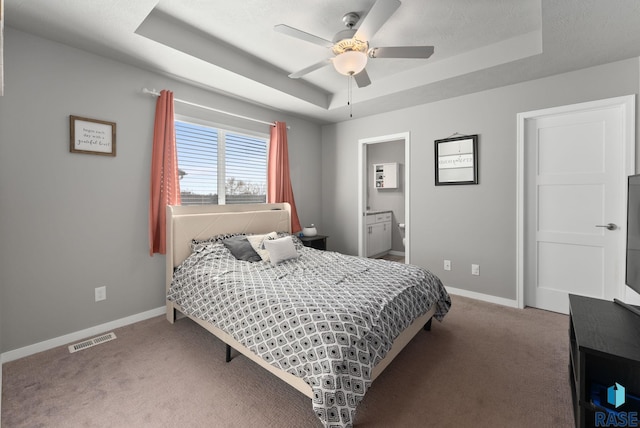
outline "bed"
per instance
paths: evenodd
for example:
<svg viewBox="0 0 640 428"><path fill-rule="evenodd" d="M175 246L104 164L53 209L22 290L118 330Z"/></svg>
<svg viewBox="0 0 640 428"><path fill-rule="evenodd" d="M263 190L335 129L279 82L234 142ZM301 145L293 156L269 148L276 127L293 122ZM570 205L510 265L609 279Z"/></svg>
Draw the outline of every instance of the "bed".
<svg viewBox="0 0 640 428"><path fill-rule="evenodd" d="M439 278L424 269L389 261L368 259L305 247L290 232L290 205L284 203L208 206L167 206L166 305L168 322L173 323L181 312L227 344L227 362L231 347L311 398L313 410L325 427L352 427L357 406L371 384L420 330L430 328L432 317L442 321L452 303ZM225 240L237 236L268 239L272 260L252 262L239 260L230 252ZM284 244L291 258L276 261L275 243Z"/></svg>

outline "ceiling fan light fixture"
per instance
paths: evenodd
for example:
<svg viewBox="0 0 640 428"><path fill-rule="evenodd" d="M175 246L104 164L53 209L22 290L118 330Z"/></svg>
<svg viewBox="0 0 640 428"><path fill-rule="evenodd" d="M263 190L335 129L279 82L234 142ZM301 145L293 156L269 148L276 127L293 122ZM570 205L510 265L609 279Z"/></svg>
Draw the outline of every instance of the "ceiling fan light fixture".
<svg viewBox="0 0 640 428"><path fill-rule="evenodd" d="M335 69L341 74L349 76L359 74L366 66L368 58L366 53L358 51L346 51L333 58L333 64Z"/></svg>

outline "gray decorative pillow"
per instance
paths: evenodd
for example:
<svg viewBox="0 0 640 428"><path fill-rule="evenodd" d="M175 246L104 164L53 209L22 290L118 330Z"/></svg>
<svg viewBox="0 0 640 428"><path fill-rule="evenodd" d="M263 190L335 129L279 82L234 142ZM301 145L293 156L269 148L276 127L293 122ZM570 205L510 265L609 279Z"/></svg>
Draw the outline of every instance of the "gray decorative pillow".
<svg viewBox="0 0 640 428"><path fill-rule="evenodd" d="M297 258L300 257L295 247L291 236L286 236L286 237L270 240L265 240L264 243L265 248L269 253L270 260L273 265L276 265L286 260Z"/></svg>
<svg viewBox="0 0 640 428"><path fill-rule="evenodd" d="M222 242L227 249L231 252L236 259L245 261L254 262L258 262L263 260L258 253L254 249L250 242L248 240L246 236L242 235L231 237L223 240Z"/></svg>

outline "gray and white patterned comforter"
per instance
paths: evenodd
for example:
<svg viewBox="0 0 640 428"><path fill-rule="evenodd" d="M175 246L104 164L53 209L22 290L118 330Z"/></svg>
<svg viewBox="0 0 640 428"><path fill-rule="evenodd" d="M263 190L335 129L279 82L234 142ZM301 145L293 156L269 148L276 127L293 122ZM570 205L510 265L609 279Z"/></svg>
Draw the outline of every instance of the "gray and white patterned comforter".
<svg viewBox="0 0 640 428"><path fill-rule="evenodd" d="M390 349L395 338L416 319L435 305L434 319L441 320L449 310L451 301L440 280L425 269L400 263L362 258L304 247L296 240L300 257L274 266L267 262L252 263L238 260L219 242L195 245L193 253L176 269L168 297L182 308L185 313L216 325L272 365L304 379L311 386L314 396L311 405L325 427L352 427L356 408L371 383L371 371Z"/></svg>

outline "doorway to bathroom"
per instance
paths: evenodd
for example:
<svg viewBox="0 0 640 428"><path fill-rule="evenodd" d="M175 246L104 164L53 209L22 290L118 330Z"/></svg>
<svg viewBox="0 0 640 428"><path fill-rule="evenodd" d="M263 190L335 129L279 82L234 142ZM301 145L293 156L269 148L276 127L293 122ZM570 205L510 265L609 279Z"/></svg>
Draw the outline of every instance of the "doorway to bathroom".
<svg viewBox="0 0 640 428"><path fill-rule="evenodd" d="M358 221L358 254L362 257L384 258L410 264L410 229L409 210L410 136L408 132L359 140Z"/></svg>

